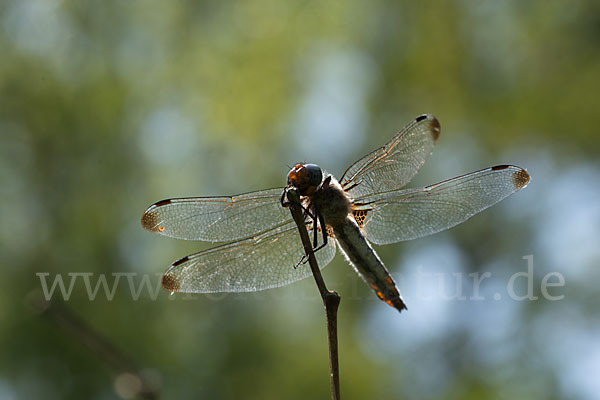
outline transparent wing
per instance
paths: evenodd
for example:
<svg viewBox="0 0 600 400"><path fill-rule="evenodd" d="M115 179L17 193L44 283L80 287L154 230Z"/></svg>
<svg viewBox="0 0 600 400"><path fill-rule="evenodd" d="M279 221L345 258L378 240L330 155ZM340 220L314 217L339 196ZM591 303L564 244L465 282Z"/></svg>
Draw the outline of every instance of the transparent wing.
<svg viewBox="0 0 600 400"><path fill-rule="evenodd" d="M162 200L149 207L142 216L142 226L147 230L178 239L219 242L236 240L256 235L283 224L292 220L289 210L281 206L280 199L284 188L276 188L232 196L185 198Z"/></svg>
<svg viewBox="0 0 600 400"><path fill-rule="evenodd" d="M354 213L367 238L372 242L378 244L387 244L422 237L453 227L526 186L529 182L530 178L527 172L519 167L503 165L485 169L422 188L401 190L387 193L365 196L355 203Z"/></svg>
<svg viewBox="0 0 600 400"><path fill-rule="evenodd" d="M304 250L295 223L291 222L255 237L220 246L185 257L173 263L163 276L162 284L165 289L174 292L202 293L225 292L250 292L283 286L310 276L311 272L309 265L304 264L294 268L304 255ZM315 253L320 268L324 267L333 259L336 250L335 239L331 235L326 246ZM312 228L311 224L307 222L307 228ZM322 243L321 234L318 241Z"/></svg>
<svg viewBox="0 0 600 400"><path fill-rule="evenodd" d="M373 193L380 193L400 189L410 181L432 152L434 145L440 134L440 124L433 115L421 115L415 119L394 136L387 144L372 152L356 162L348 168L340 180L343 188L353 199Z"/></svg>

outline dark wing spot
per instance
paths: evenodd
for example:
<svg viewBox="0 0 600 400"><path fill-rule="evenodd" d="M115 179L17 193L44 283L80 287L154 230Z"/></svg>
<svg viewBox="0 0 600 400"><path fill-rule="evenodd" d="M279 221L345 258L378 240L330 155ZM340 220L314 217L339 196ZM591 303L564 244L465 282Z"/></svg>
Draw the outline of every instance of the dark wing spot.
<svg viewBox="0 0 600 400"><path fill-rule="evenodd" d="M430 129L434 142L438 140L441 133L441 127L439 121L434 117L433 116L430 122Z"/></svg>
<svg viewBox="0 0 600 400"><path fill-rule="evenodd" d="M167 200L162 200L154 204L154 207L159 207L170 204L172 201L169 199L165 199Z"/></svg>
<svg viewBox="0 0 600 400"><path fill-rule="evenodd" d="M509 165L499 165L497 166L491 167L491 170L494 171L506 169L510 167Z"/></svg>
<svg viewBox="0 0 600 400"><path fill-rule="evenodd" d="M415 121L418 123L425 120L429 119L428 123L428 127L434 141L435 142L437 141L440 135L441 131L441 127L439 121L432 115L428 114L424 114L417 117L416 117Z"/></svg>
<svg viewBox="0 0 600 400"><path fill-rule="evenodd" d="M331 226L326 226L326 230L328 238L334 239L335 237L334 233L333 228L329 227Z"/></svg>
<svg viewBox="0 0 600 400"><path fill-rule="evenodd" d="M353 214L355 219L357 223L361 229L364 227L365 221L369 210L360 209L358 210L353 210Z"/></svg>
<svg viewBox="0 0 600 400"><path fill-rule="evenodd" d="M326 236L331 239L334 239L335 237L333 229L328 225L326 225ZM313 234L313 226L314 226L312 221L307 221L306 224L307 230L312 237ZM322 231L322 227L321 224L318 224L317 231L318 229L319 233L320 235Z"/></svg>
<svg viewBox="0 0 600 400"><path fill-rule="evenodd" d="M147 210L142 216L141 221L142 226L147 230L153 232L158 232L159 230L158 222L158 218L152 206L151 209Z"/></svg>
<svg viewBox="0 0 600 400"><path fill-rule="evenodd" d="M512 178L514 187L518 190L524 188L530 181L530 177L528 173L523 169L514 172Z"/></svg>
<svg viewBox="0 0 600 400"><path fill-rule="evenodd" d="M171 292L175 292L179 291L180 288L180 284L176 278L171 275L164 275L162 278L162 287L166 290Z"/></svg>
<svg viewBox="0 0 600 400"><path fill-rule="evenodd" d="M159 220L156 211L157 207L161 207L172 203L172 200L166 199L167 200L162 200L154 204L147 209L142 216L141 223L144 228L149 231L154 232L164 232L164 226L159 226Z"/></svg>
<svg viewBox="0 0 600 400"><path fill-rule="evenodd" d="M189 255L178 260L172 264L172 267L175 267L188 261L189 259Z"/></svg>

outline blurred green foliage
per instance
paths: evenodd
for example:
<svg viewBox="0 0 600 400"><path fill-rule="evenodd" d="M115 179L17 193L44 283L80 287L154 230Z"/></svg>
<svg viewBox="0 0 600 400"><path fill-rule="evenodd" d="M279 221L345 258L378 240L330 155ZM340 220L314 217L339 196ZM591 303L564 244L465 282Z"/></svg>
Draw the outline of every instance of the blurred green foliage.
<svg viewBox="0 0 600 400"><path fill-rule="evenodd" d="M178 257L206 248L207 244L170 241L148 234L138 225L141 214L150 203L166 197L227 194L283 185L288 165L303 160L317 162L338 176L354 159L380 145L414 116L428 111L441 119L443 134L438 148L417 182L428 183L505 161L530 168L534 181L524 198L490 211L449 232L413 243L377 248L382 258L397 275L406 255L440 242L453 244L468 273L506 262L514 267L507 275L523 268L522 256L539 250L534 239L562 226L545 224L539 204L556 184L552 171L589 166L597 172L600 77L600 4L596 1L311 1L214 2L7 0L0 3L0 221L0 258L4 278L0 281L0 398L82 399L129 398L136 395L136 378L128 381L103 347L94 349L93 330L114 345L163 398L264 399L326 398L329 390L325 328L320 299L312 281L257 294L218 296L170 296L162 291L132 296L130 281L137 288L146 273L154 288L165 267ZM555 338L562 345L600 329L597 308L590 299L599 292L586 279L566 282L571 303L545 302L522 304L512 315L486 301L480 315L459 301L450 304L458 325L442 324L413 298L408 312L422 316L426 327L441 327L434 339L411 343L411 338L388 336L409 317L388 312L338 256L324 275L330 287L341 292L340 355L342 396L347 399L380 398L448 399L587 398L579 374L565 374L554 365L561 357L550 341L539 340L564 320L574 326L571 336ZM70 273L89 273L92 287L104 273L110 286L122 274L111 300L102 291L91 301L80 274L67 301L55 292L56 314L38 304L43 292L39 273L48 273L48 285L61 273L68 287ZM476 332L497 315L507 315L511 330L497 338L497 353L481 344ZM597 277L597 257L575 262L583 273ZM573 192L567 178L564 192L556 192L568 209ZM594 242L599 230L579 228ZM376 325L383 319L391 326Z"/></svg>

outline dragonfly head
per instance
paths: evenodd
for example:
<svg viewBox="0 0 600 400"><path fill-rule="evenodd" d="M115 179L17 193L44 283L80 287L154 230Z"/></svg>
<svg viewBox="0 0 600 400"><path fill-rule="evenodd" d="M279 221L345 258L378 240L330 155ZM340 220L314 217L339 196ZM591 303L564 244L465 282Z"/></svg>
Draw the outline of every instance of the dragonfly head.
<svg viewBox="0 0 600 400"><path fill-rule="evenodd" d="M323 175L321 168L317 165L313 164L297 164L289 171L287 179L287 184L296 188L302 196L310 195L315 192L322 181Z"/></svg>

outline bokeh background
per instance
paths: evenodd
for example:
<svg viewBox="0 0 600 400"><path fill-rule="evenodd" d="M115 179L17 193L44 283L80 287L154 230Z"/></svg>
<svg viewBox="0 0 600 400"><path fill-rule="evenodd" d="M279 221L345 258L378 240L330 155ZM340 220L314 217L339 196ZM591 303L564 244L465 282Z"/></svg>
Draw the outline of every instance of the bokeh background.
<svg viewBox="0 0 600 400"><path fill-rule="evenodd" d="M596 1L274 1L116 1L3 0L0 4L0 399L91 399L138 398L285 399L329 398L326 333L321 302L313 280L256 294L172 296L157 287L161 274L174 259L209 247L204 243L182 242L153 235L140 228L140 215L150 203L169 197L231 194L284 185L288 166L302 160L317 163L338 176L357 158L382 144L417 114L434 113L442 124L442 135L434 153L411 185L425 185L492 165L508 163L526 167L534 179L526 189L454 229L430 237L376 249L400 285L410 310L402 315L379 301L338 255L323 276L342 297L339 319L342 396L347 399L597 399L600 392L600 323L598 307L600 246L600 139L600 4ZM530 274L513 279L515 293L532 299L518 300L507 291L512 278L518 271ZM487 273L477 294L473 279ZM551 288L544 295L542 282L561 283Z"/></svg>

